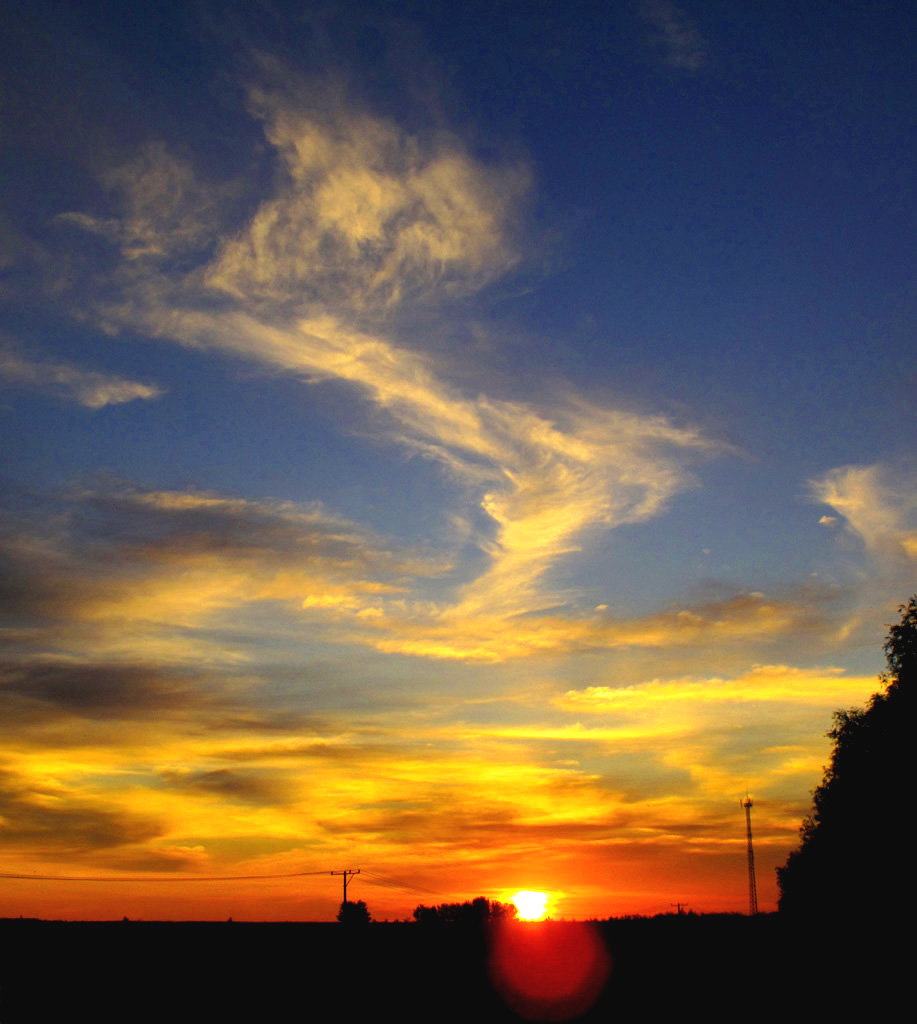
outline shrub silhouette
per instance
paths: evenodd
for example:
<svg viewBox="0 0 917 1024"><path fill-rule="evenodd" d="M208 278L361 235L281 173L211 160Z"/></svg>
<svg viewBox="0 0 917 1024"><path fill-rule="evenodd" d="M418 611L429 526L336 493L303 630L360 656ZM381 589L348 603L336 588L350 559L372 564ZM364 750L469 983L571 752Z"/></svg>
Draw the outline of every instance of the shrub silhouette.
<svg viewBox="0 0 917 1024"><path fill-rule="evenodd" d="M338 922L350 926L357 926L368 925L371 921L371 917L366 904L364 900L352 901L349 900L341 903L337 917Z"/></svg>
<svg viewBox="0 0 917 1024"><path fill-rule="evenodd" d="M800 828L801 845L777 871L780 894L778 906L782 912L829 919L845 916L888 917L901 902L906 885L906 809L913 763L908 751L914 739L913 702L917 681L917 595L899 609L901 620L890 628L885 645L888 669L880 678L885 688L873 695L865 707L834 712L834 727L828 734L835 742L823 782L815 789L813 809Z"/></svg>

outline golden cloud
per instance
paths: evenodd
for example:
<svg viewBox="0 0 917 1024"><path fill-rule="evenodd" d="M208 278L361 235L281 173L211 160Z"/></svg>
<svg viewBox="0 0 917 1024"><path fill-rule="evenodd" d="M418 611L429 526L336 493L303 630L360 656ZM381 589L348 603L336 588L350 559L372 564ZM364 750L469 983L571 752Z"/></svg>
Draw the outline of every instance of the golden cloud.
<svg viewBox="0 0 917 1024"><path fill-rule="evenodd" d="M420 574L431 578L444 573L447 563L426 551L395 550L391 544L313 505L228 498L200 491L145 491L120 482L75 490L21 516L9 514L0 531L0 559L4 567L0 599L11 622L22 623L18 646L43 657L108 658L130 662L146 659L194 663L215 659L225 661L240 657L196 630L235 609L272 601L292 615L333 610L371 619L382 597L402 594L410 580ZM6 637L14 647L17 639L9 632Z"/></svg>
<svg viewBox="0 0 917 1024"><path fill-rule="evenodd" d="M29 359L13 347L0 348L0 381L15 386L68 399L93 410L137 400L148 400L160 397L164 392L161 387L78 367L68 363Z"/></svg>
<svg viewBox="0 0 917 1024"><path fill-rule="evenodd" d="M895 478L890 467L882 465L845 466L834 469L820 478L810 481L811 494L816 501L829 505L846 520L849 529L861 538L870 552L893 557L903 555L908 558L917 558L917 485L911 475L904 473Z"/></svg>
<svg viewBox="0 0 917 1024"><path fill-rule="evenodd" d="M600 408L575 397L553 401L550 414L521 402L482 393L470 396L450 383L432 359L364 326L408 299L473 292L511 268L520 260L515 228L529 176L519 165L481 162L451 135L413 136L390 121L334 103L321 112L301 85L289 84L277 66L264 59L261 83L250 87L249 102L282 166L274 196L263 201L245 226L219 241L216 252L190 271L164 270L122 279L120 300L107 303L100 315L110 327L127 326L189 345L228 352L310 381L330 380L350 384L369 407L384 412L392 440L444 466L465 488L466 513L476 505L488 524L472 538L490 559L487 568L434 610L433 619L379 647L430 656L494 656L505 619L563 604L563 595L541 592L542 577L563 555L576 550L587 530L644 521L660 513L672 497L694 483L687 461L723 449L698 431L657 416ZM127 199L122 235L141 240L143 251L166 250L201 237L203 223L187 220L198 185L187 166L156 146L109 177ZM202 608L237 599L231 582L200 568L208 582L188 575L165 590L161 601L188 605L184 591L199 593ZM384 603L361 608L334 592L302 596L305 609L352 607L377 620L376 627L429 616L422 606L391 612ZM256 589L268 595L276 584L255 581ZM483 633L488 653L468 634ZM439 638L449 631L461 638L452 644Z"/></svg>
<svg viewBox="0 0 917 1024"><path fill-rule="evenodd" d="M247 227L222 243L217 259L206 269L206 285L248 303L316 305L320 308L357 311L392 305L438 293L453 296L475 290L513 266L520 258L509 237L519 203L529 187L529 174L519 165L487 165L473 158L456 138L442 133L426 139L408 133L392 122L337 105L323 116L316 111L305 87L290 87L290 72L266 60L261 68L276 85L255 85L249 92L249 107L264 123L266 137L279 155L287 178L276 196L262 203Z"/></svg>
<svg viewBox="0 0 917 1024"><path fill-rule="evenodd" d="M839 668L802 669L785 665L757 665L744 675L731 679L724 678L657 680L619 688L593 686L577 691L569 691L554 702L566 711L596 713L649 711L658 706L683 703L695 709L707 704L725 702L799 704L827 707L846 706L863 700L876 686L875 677L848 676Z"/></svg>
<svg viewBox="0 0 917 1024"><path fill-rule="evenodd" d="M569 615L522 615L511 618L483 613L463 614L461 605L437 616L376 620L372 625L390 635L367 639L380 649L434 658L494 662L535 655L561 654L590 650L640 647L653 648L712 647L777 637L792 630L812 628L817 623L808 605L769 599L760 594L742 594L720 602L666 611L648 616L622 620L602 615L580 618Z"/></svg>

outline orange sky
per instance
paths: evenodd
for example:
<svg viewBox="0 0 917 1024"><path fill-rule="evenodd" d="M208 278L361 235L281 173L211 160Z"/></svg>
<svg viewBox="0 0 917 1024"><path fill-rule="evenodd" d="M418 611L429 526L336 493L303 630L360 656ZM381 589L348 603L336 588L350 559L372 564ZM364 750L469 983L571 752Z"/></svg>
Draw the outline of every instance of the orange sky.
<svg viewBox="0 0 917 1024"><path fill-rule="evenodd" d="M273 875L361 868L351 891L379 919L409 917L415 905L547 890L556 917L747 909L743 797L752 794L760 908L775 908L775 866L786 860L829 755L832 711L862 704L877 687L886 625L912 590L917 550L912 379L901 357L913 339L912 162L885 156L911 140L913 35L878 17L839 26L810 62L810 29L737 4L728 25L675 3L438 5L355 4L215 6L164 1L153 5L20 4L10 22L20 59L0 69L0 95L14 113L0 143L0 299L8 312L0 339L0 874L94 876L105 883L0 879L0 917L333 920L342 890L331 875L227 882L120 882L118 876Z"/></svg>
<svg viewBox="0 0 917 1024"><path fill-rule="evenodd" d="M744 822L738 774L746 774L758 800L754 812L760 906L772 910L776 895L773 869L793 846L808 782L817 779L828 745L816 732L834 704L863 700L875 683L869 679L768 667L731 680L678 680L622 689L586 688L547 699L536 690L470 705L459 723L450 699L445 709L364 713L317 734L235 719L235 713L207 706L172 718L80 726L68 716L40 723L44 743L36 750L33 735L8 742L5 752L38 796L9 803L14 816L36 823L31 834L3 854L3 870L49 874L273 874L361 867L349 895L365 899L377 919L407 917L415 905L484 896L506 900L520 888L550 891L554 916L578 917L660 912L677 902L708 911L745 909L747 898ZM340 878L309 876L241 882L106 883L3 880L0 897L5 916L284 919L330 919L340 900ZM784 742L747 748L748 731L779 733ZM48 735L65 735L69 741L52 748Z"/></svg>

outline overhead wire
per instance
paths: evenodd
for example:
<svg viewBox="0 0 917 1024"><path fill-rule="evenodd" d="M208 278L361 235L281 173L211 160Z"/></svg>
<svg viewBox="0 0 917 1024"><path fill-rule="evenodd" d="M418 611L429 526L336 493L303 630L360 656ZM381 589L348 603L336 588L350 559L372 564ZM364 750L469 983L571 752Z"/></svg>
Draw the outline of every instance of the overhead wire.
<svg viewBox="0 0 917 1024"><path fill-rule="evenodd" d="M424 895L444 896L449 894L440 891L418 886L371 871L364 870L362 874L366 881L372 884L384 887L399 889Z"/></svg>
<svg viewBox="0 0 917 1024"><path fill-rule="evenodd" d="M221 876L75 876L0 873L0 878L27 880L99 882L190 882L271 879L288 878L332 874L330 871L308 871L279 874Z"/></svg>
<svg viewBox="0 0 917 1024"><path fill-rule="evenodd" d="M163 883L189 883L293 878L309 876L332 875L337 872L325 870L268 874L260 874L213 876L176 875L172 876L101 876L53 875L0 872L0 879L40 881L83 882L98 883L133 883L140 882ZM364 869L360 877L369 884L413 893L421 895L447 897L449 894L442 891L415 885L409 882Z"/></svg>

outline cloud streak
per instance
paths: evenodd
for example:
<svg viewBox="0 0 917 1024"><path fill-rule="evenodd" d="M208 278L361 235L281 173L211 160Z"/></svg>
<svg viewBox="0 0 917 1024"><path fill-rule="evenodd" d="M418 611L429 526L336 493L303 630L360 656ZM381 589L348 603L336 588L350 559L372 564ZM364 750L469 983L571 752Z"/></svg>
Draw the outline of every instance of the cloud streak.
<svg viewBox="0 0 917 1024"><path fill-rule="evenodd" d="M0 348L0 383L65 399L94 410L138 400L151 400L159 397L165 392L161 386L134 381L117 376L84 369L65 362L32 360L11 348Z"/></svg>
<svg viewBox="0 0 917 1024"><path fill-rule="evenodd" d="M206 285L251 305L305 309L367 312L439 295L453 298L477 290L518 263L519 255L509 236L530 175L521 164L486 165L472 157L456 137L443 133L426 139L408 133L391 121L351 110L339 102L319 114L307 85L291 83L290 70L262 57L260 81L249 89L249 110L263 122L266 137L280 159L285 180L277 195L263 202L246 228L221 243L216 260L203 272Z"/></svg>
<svg viewBox="0 0 917 1024"><path fill-rule="evenodd" d="M893 558L917 559L917 484L908 473L893 474L891 467L880 465L865 466L841 466L810 482L811 493L814 500L831 506L846 522L848 529L860 538L870 553ZM830 517L822 517L823 523Z"/></svg>
<svg viewBox="0 0 917 1024"><path fill-rule="evenodd" d="M426 551L400 550L314 505L227 498L201 491L150 491L111 481L104 486L78 489L25 511L9 512L0 526L0 562L4 567L0 599L10 623L21 622L25 645L35 624L41 622L60 646L45 651L92 657L99 642L127 644L121 658L133 644L135 661L150 649L163 654L164 631L174 631L168 643L204 651L192 634L231 611L266 603L303 615L316 608L356 613L373 606L385 594L401 594L411 578L440 575L448 563Z"/></svg>
<svg viewBox="0 0 917 1024"><path fill-rule="evenodd" d="M372 626L390 631L375 642L380 650L407 653L432 658L495 662L525 657L632 648L681 649L720 647L723 651L736 644L772 640L794 630L816 630L820 624L812 609L801 603L768 599L760 594L741 594L720 602L682 607L646 616L617 619L603 615L581 616L560 612L506 618L475 609L469 614L460 605L437 616L406 622L373 621Z"/></svg>
<svg viewBox="0 0 917 1024"><path fill-rule="evenodd" d="M450 135L412 136L388 121L338 105L321 115L299 86L278 86L279 68L264 60L262 83L249 87L249 108L262 122L281 169L275 195L261 203L245 227L227 236L192 271L165 271L140 287L128 281L119 300L105 305L104 320L191 346L229 353L310 382L331 381L348 386L366 410L380 416L392 441L442 467L464 490L463 520L482 523L472 539L488 560L487 567L444 602L371 611L383 621L427 619L429 630L479 633L500 628L505 619L565 603L568 595L543 591L545 572L579 546L589 531L645 521L662 513L673 496L696 483L687 464L698 456L721 452L724 446L662 416L602 408L570 395L556 395L549 414L527 403L455 387L432 358L396 341L378 328L406 303L445 302L475 291L513 268L521 258L513 233L529 177L520 165L483 164ZM120 233L147 239L144 251L163 251L195 231L178 232L173 208L151 200L138 228L136 212L129 212ZM121 170L114 177L131 197L152 174L148 160ZM434 656L443 645L408 641L382 648ZM154 182L180 181L179 196L195 190L175 169L153 175ZM308 604L331 609L337 602L331 596ZM153 227L157 214L162 218L161 245ZM173 166L159 149L156 166ZM478 642L463 646L473 657Z"/></svg>
<svg viewBox="0 0 917 1024"><path fill-rule="evenodd" d="M103 173L100 182L116 200L112 216L102 217L79 212L64 212L56 218L58 224L71 226L98 236L117 247L122 257L137 270L148 270L149 264L199 251L210 243L220 222L222 205L232 191L232 185L217 186L200 181L190 163L177 157L159 140L142 147L132 159Z"/></svg>
<svg viewBox="0 0 917 1024"><path fill-rule="evenodd" d="M667 64L675 68L690 71L696 71L705 63L707 55L707 44L696 27L681 9L669 0L641 0L638 10L641 18L654 29L654 41L663 53Z"/></svg>
<svg viewBox="0 0 917 1024"><path fill-rule="evenodd" d="M849 677L839 668L805 669L783 665L758 665L744 675L734 678L657 680L620 688L593 686L581 691L569 691L554 702L567 711L600 714L619 712L647 712L660 705L674 706L680 703L693 710L704 704L741 702L819 705L829 707L861 701L876 685L873 677Z"/></svg>
<svg viewBox="0 0 917 1024"><path fill-rule="evenodd" d="M36 851L52 857L77 856L148 841L160 834L160 826L152 819L83 798L61 785L47 782L31 782L25 777L7 770L0 770L0 812L2 816L4 845Z"/></svg>
<svg viewBox="0 0 917 1024"><path fill-rule="evenodd" d="M561 555L577 549L575 537L587 528L645 521L660 513L673 495L694 483L682 464L686 455L717 452L721 447L690 428L677 427L661 416L645 416L598 408L581 401L558 406L551 420L525 404L481 396L466 399L443 381L424 357L375 336L349 330L332 317L301 322L287 329L268 326L242 314L220 319L170 313L160 328L190 340L223 347L315 379L337 379L357 386L366 399L389 415L394 436L403 444L440 463L479 495L479 506L493 523L494 538L486 543L492 567L461 594L456 617L483 612L513 614L539 606L534 584ZM546 605L557 599L553 596L540 599Z"/></svg>

